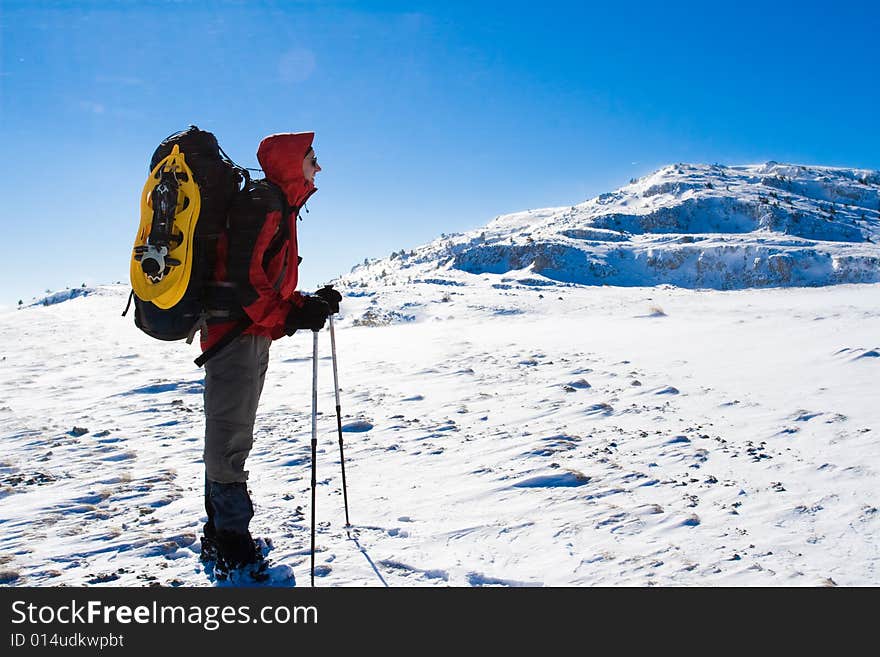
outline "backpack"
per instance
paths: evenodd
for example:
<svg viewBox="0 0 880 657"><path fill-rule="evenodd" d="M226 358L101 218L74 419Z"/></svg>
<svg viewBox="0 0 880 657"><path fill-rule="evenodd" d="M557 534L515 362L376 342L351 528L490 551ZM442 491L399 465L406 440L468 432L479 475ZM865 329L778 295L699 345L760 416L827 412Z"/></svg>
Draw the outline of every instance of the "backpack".
<svg viewBox="0 0 880 657"><path fill-rule="evenodd" d="M134 322L139 329L154 338L169 341L185 339L190 344L196 331L212 319L227 321L238 320L235 333L224 345L243 332L250 324L234 297L234 290L224 289L213 282L218 241L227 229L227 214L242 187L250 182L247 170L234 164L221 148L213 134L192 125L185 130L171 135L160 143L150 160L150 171L141 196L141 214L130 263L130 278L132 289L123 317L134 299ZM196 361L200 366L206 359L204 355Z"/></svg>

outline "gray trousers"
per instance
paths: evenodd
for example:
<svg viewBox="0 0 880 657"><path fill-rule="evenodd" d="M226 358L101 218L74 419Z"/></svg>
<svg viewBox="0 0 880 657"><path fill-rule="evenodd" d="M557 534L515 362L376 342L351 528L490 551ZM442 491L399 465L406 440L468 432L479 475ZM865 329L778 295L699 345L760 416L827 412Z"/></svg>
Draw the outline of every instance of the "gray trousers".
<svg viewBox="0 0 880 657"><path fill-rule="evenodd" d="M266 374L271 339L263 336L242 335L205 363L204 403L206 420L205 441L203 457L205 466L205 507L209 519L205 527L206 535L222 532L246 534L254 511L245 483L249 474L243 467L253 445L253 435L256 413Z"/></svg>
<svg viewBox="0 0 880 657"><path fill-rule="evenodd" d="M270 338L245 334L238 338L205 363L204 407L206 420L204 454L203 453L207 480L222 483L246 482L248 475L244 465L253 444L253 432L257 408L268 366Z"/></svg>

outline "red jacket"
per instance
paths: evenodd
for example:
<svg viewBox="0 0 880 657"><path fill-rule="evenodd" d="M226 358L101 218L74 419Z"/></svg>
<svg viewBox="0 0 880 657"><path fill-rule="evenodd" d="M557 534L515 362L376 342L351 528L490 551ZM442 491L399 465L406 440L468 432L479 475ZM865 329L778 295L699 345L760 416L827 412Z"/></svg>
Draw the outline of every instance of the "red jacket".
<svg viewBox="0 0 880 657"><path fill-rule="evenodd" d="M229 238L225 236L219 240L215 280L234 282L240 304L253 323L244 333L270 337L274 340L286 335L285 321L291 308L303 306L303 298L296 290L298 275L298 249L296 235L296 221L300 208L317 189L303 177L302 164L312 144L314 132L274 134L263 139L258 148L257 157L267 179L282 188L290 208L290 214L284 219L280 211L268 211L259 225L245 226L238 230L230 229ZM201 345L203 352L217 342L235 322L211 323L201 334ZM237 259L227 260L228 253L238 253Z"/></svg>

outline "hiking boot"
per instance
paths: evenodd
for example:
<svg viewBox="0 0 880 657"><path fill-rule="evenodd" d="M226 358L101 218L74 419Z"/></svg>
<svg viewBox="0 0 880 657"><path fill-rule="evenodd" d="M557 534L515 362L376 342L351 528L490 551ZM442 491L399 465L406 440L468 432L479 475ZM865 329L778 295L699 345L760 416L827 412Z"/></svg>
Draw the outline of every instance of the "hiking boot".
<svg viewBox="0 0 880 657"><path fill-rule="evenodd" d="M219 531L216 535L216 541L218 552L218 558L224 560L230 567L235 568L256 563L261 560L262 556L249 532L244 533L225 531Z"/></svg>
<svg viewBox="0 0 880 657"><path fill-rule="evenodd" d="M214 570L214 574L218 579L223 580L229 576L231 571L238 570L251 579L258 582L265 581L270 576L266 572L268 565L259 546L252 538L248 532L244 534L236 532L221 531L217 532L215 544L217 549Z"/></svg>

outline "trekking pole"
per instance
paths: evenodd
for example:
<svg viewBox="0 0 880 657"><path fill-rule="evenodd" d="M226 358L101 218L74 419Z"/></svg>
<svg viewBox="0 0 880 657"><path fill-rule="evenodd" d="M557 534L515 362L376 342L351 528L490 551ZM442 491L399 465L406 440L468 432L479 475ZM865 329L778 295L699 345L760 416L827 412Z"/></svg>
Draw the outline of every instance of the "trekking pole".
<svg viewBox="0 0 880 657"><path fill-rule="evenodd" d="M317 382L318 360L318 331L313 331L313 375L312 398L312 433L311 444L312 466L311 488L312 492L311 515L311 586L314 587L315 565L315 517L316 485L316 457L317 435Z"/></svg>
<svg viewBox="0 0 880 657"><path fill-rule="evenodd" d="M334 382L337 420L342 476L344 499L346 523L346 527L350 526L348 505L347 498L347 490L345 470L343 438L341 420L341 411L337 367L337 362L333 316L329 315L329 325L331 340L332 363Z"/></svg>

